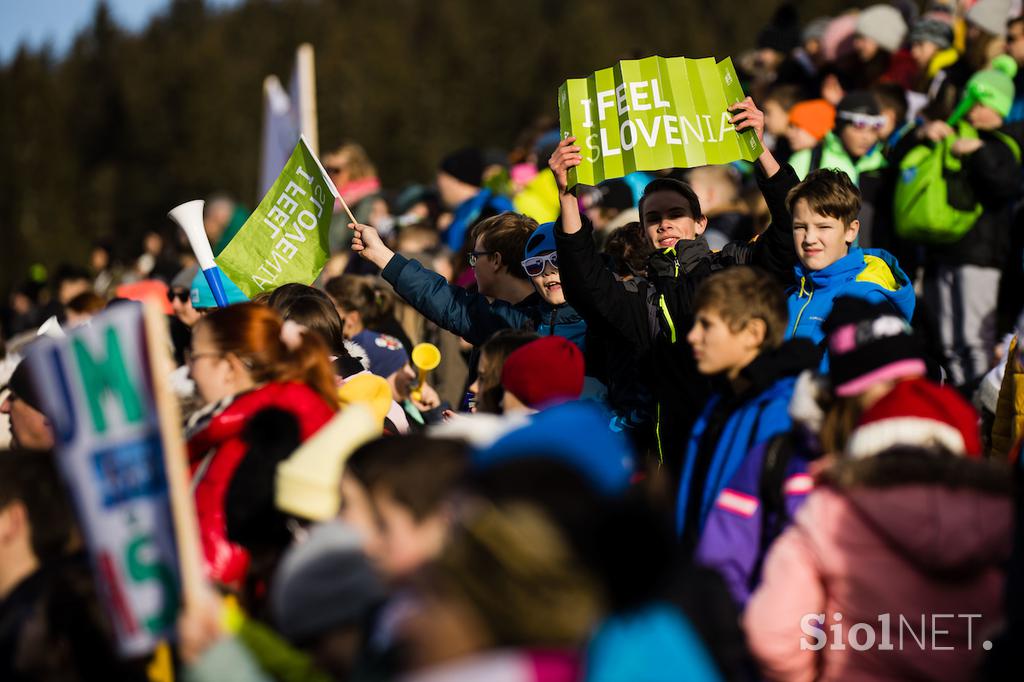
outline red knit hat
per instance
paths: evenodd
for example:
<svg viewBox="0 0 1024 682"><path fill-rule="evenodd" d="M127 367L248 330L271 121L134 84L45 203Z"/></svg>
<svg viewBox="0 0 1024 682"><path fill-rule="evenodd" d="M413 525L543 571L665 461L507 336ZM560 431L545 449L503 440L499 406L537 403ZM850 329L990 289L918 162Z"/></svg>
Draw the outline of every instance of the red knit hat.
<svg viewBox="0 0 1024 682"><path fill-rule="evenodd" d="M510 354L503 365L501 381L503 387L530 408L539 409L578 398L582 390L584 378L584 360L581 352L575 344L560 336L546 336L519 347Z"/></svg>
<svg viewBox="0 0 1024 682"><path fill-rule="evenodd" d="M951 388L935 384L924 378L916 378L899 382L890 392L864 412L847 445L847 453L856 459L876 455L893 446L940 446L955 454L976 457L981 455L982 448L978 424L978 416L973 407Z"/></svg>

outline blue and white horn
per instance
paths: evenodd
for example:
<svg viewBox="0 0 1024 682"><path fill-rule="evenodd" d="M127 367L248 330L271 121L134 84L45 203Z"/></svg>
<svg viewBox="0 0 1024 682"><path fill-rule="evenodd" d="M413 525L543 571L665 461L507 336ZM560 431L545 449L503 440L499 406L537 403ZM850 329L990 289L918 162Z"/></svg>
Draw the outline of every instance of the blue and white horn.
<svg viewBox="0 0 1024 682"><path fill-rule="evenodd" d="M204 200L194 200L179 205L167 213L168 217L180 226L185 233L202 271L210 287L215 301L219 307L228 307L228 301L222 284L220 268L216 265L210 244L204 228L203 218Z"/></svg>

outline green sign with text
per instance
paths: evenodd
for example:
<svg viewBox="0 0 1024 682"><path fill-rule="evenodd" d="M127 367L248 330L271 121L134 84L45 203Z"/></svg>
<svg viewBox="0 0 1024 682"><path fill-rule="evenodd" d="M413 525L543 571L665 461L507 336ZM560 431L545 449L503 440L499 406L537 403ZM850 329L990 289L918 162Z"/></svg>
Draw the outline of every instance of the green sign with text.
<svg viewBox="0 0 1024 682"><path fill-rule="evenodd" d="M763 151L752 129L737 133L729 122L729 107L745 98L731 60L653 57L637 60L625 60L585 78L566 80L558 90L561 136L574 135L582 149L583 163L569 171L569 187L580 183L592 185L637 171L722 164L738 160L754 161Z"/></svg>

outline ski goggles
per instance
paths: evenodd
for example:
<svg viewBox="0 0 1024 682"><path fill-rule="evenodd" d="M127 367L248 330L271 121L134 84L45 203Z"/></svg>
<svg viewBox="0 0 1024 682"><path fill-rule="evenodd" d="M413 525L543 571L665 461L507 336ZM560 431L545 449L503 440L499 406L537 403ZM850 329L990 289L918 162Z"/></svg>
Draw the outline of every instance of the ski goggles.
<svg viewBox="0 0 1024 682"><path fill-rule="evenodd" d="M533 257L522 260L521 264L527 275L533 277L542 275L548 262L556 272L558 268L557 252L553 251L547 254Z"/></svg>
<svg viewBox="0 0 1024 682"><path fill-rule="evenodd" d="M858 129L870 128L877 132L883 129L887 119L881 115L872 115L855 112L847 112L841 111L837 113L837 118Z"/></svg>

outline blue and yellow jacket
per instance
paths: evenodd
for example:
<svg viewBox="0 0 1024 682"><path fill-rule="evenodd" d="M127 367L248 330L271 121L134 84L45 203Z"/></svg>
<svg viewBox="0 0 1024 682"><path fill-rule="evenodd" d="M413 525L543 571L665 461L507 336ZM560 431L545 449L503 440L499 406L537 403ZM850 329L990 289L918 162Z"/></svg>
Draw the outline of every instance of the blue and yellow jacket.
<svg viewBox="0 0 1024 682"><path fill-rule="evenodd" d="M820 345L824 338L822 323L831 311L834 299L842 295L856 296L878 303L888 303L909 322L912 318L915 305L915 295L912 283L900 267L895 257L883 250L852 247L846 256L819 271L808 271L801 263L796 266L797 285L789 292L788 301L789 321L786 338L801 337Z"/></svg>

